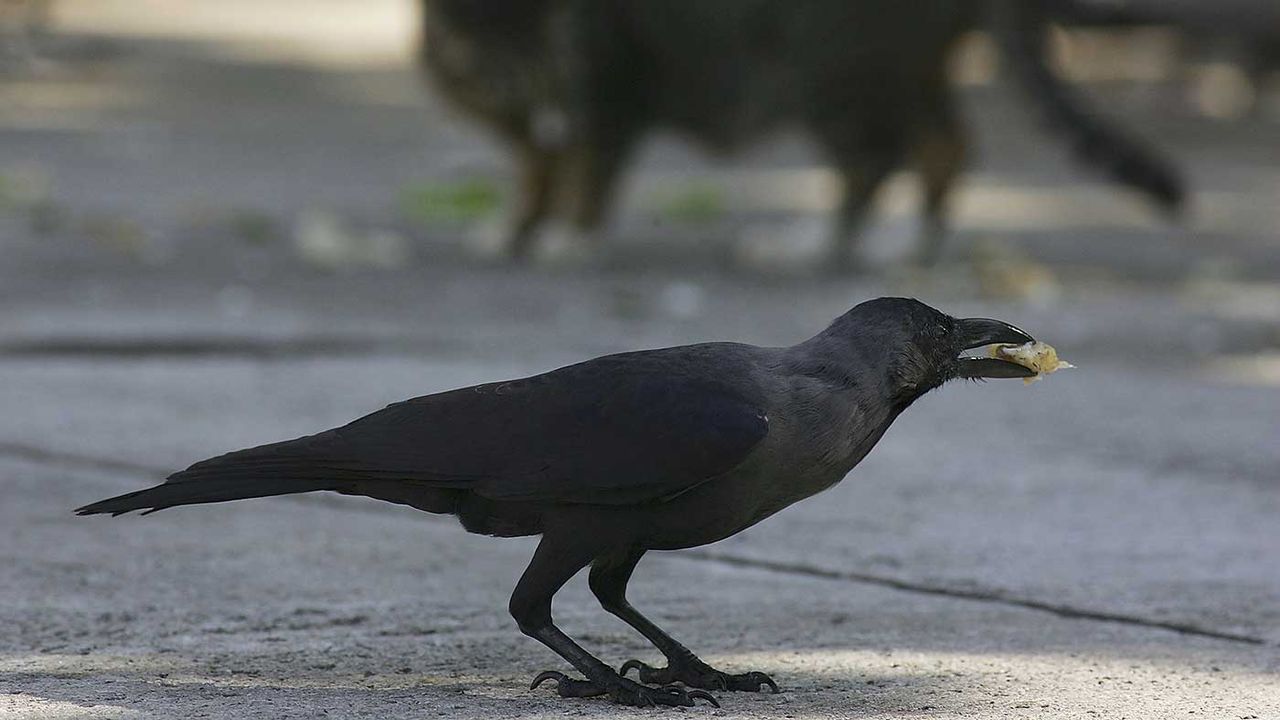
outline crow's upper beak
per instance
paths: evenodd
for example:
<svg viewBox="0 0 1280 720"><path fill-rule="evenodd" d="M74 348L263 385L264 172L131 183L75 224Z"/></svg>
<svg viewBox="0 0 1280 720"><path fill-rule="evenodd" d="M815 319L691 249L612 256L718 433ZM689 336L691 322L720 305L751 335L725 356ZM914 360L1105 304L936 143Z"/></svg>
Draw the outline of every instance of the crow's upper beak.
<svg viewBox="0 0 1280 720"><path fill-rule="evenodd" d="M993 344L1014 344L1019 345L1034 342L1034 338L1017 327L997 320L981 318L969 318L958 320L958 330L961 335L963 349L971 349ZM1035 371L1013 362L995 358L962 357L957 358L957 376L964 378L1024 378L1034 376Z"/></svg>

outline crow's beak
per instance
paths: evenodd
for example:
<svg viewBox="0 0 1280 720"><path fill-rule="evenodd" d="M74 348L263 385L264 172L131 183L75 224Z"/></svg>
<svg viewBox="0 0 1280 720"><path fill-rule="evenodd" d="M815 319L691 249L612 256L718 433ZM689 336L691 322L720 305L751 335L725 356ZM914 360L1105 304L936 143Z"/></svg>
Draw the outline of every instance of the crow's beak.
<svg viewBox="0 0 1280 720"><path fill-rule="evenodd" d="M962 348L966 350L993 344L1011 344L1020 345L1035 342L1031 336L1015 326L996 320L981 318L969 318L958 320L958 330L962 338ZM1024 378L1034 376L1034 371L1019 364L996 358L962 357L957 358L957 376L964 378Z"/></svg>

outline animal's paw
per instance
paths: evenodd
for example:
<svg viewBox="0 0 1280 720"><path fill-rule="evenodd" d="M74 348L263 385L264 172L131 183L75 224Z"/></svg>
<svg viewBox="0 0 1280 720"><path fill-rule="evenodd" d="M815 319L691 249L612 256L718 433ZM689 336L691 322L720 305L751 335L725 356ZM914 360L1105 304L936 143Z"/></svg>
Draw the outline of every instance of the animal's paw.
<svg viewBox="0 0 1280 720"><path fill-rule="evenodd" d="M530 253L532 258L538 265L552 269L569 269L589 266L599 259L598 248L598 239L594 233L559 224L550 224L539 231L531 241Z"/></svg>

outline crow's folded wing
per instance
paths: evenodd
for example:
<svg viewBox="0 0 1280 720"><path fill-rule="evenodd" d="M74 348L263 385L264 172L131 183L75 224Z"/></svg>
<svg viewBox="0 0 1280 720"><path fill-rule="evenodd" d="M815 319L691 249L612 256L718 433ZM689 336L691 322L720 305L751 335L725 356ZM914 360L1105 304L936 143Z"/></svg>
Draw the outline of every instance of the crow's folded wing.
<svg viewBox="0 0 1280 720"><path fill-rule="evenodd" d="M733 385L707 373L676 375L667 363L593 361L525 379L465 388L397 403L339 428L299 439L233 453L199 463L171 477L170 483L233 476L332 482L332 490L363 481L397 481L468 490L490 499L607 504L626 504L657 500L677 494L738 466L768 433L768 419L763 409Z"/></svg>

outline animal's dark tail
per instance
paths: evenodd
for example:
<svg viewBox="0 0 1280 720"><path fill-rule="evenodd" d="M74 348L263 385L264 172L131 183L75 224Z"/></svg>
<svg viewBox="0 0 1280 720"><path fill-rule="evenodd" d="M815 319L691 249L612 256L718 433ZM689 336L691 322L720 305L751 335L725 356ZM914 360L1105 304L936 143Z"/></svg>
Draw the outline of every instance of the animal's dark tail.
<svg viewBox="0 0 1280 720"><path fill-rule="evenodd" d="M325 490L341 490L342 480L334 480L350 469L339 463L329 461L313 452L323 434L229 453L197 463L185 470L172 474L164 484L100 501L77 509L77 515L108 514L115 516L137 510L145 510L144 514L175 506L217 502Z"/></svg>
<svg viewBox="0 0 1280 720"><path fill-rule="evenodd" d="M1041 108L1051 126L1069 138L1077 155L1106 172L1117 181L1145 193L1170 215L1178 214L1184 199L1184 187L1179 171L1169 162L1139 139L1111 125L1088 109L1087 104L1067 85L1055 75L1046 59L1049 22L1052 6L1067 0L996 0L993 9L993 31L1012 70L1021 84Z"/></svg>

